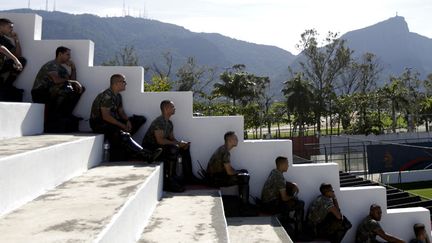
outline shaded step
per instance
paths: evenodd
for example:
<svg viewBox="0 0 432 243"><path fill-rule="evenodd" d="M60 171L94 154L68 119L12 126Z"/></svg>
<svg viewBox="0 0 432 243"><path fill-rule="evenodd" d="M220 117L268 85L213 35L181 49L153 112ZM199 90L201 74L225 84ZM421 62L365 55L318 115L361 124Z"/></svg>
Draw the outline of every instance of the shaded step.
<svg viewBox="0 0 432 243"><path fill-rule="evenodd" d="M388 188L387 187L386 192L387 195L397 193L403 192L402 190L395 188Z"/></svg>
<svg viewBox="0 0 432 243"><path fill-rule="evenodd" d="M361 178L354 178L356 177L352 178L340 179L340 183L344 183L355 182L363 181L365 179Z"/></svg>
<svg viewBox="0 0 432 243"><path fill-rule="evenodd" d="M357 176L349 174L345 175L339 175L339 178L342 179L357 178Z"/></svg>
<svg viewBox="0 0 432 243"><path fill-rule="evenodd" d="M145 228L139 241L140 243L149 242L229 242L225 219L220 192L217 190L190 190L182 193L166 193L162 199L158 204L149 222Z"/></svg>
<svg viewBox="0 0 432 243"><path fill-rule="evenodd" d="M265 217L235 217L227 218L229 237L231 243L243 243L248 242L255 243L276 243L283 242L289 243L293 242L288 235L279 222L276 217L272 216Z"/></svg>
<svg viewBox="0 0 432 243"><path fill-rule="evenodd" d="M26 103L4 102L0 102L0 139L18 137L39 134L43 133L44 111L44 104Z"/></svg>
<svg viewBox="0 0 432 243"><path fill-rule="evenodd" d="M391 200L399 198L409 197L410 194L406 192L404 192L400 191L402 192L390 193L392 194L387 194L387 200Z"/></svg>
<svg viewBox="0 0 432 243"><path fill-rule="evenodd" d="M340 184L341 187L347 187L364 186L375 186L379 185L379 183L373 182L369 180L361 180L363 181L358 181L343 183Z"/></svg>
<svg viewBox="0 0 432 243"><path fill-rule="evenodd" d="M432 200L428 200L426 201L422 201L406 203L390 206L387 207L390 208L398 208L415 207L426 207L424 208L431 207L432 205Z"/></svg>
<svg viewBox="0 0 432 243"><path fill-rule="evenodd" d="M0 140L0 215L7 213L42 194L47 190L51 189L69 179L80 174L101 162L103 135L87 134L66 134L62 135L46 134L40 135L20 137Z"/></svg>
<svg viewBox="0 0 432 243"><path fill-rule="evenodd" d="M421 201L421 198L418 196L407 196L409 197L398 198L390 200L387 200L387 205L390 206L409 203L415 202L417 202Z"/></svg>
<svg viewBox="0 0 432 243"><path fill-rule="evenodd" d="M0 219L1 242L30 242L34 243L73 242L131 242L135 241L146 220L150 217L151 209L157 204L157 189L160 167L155 166L115 165L97 167L86 172L82 175L62 184L55 189L50 191Z"/></svg>

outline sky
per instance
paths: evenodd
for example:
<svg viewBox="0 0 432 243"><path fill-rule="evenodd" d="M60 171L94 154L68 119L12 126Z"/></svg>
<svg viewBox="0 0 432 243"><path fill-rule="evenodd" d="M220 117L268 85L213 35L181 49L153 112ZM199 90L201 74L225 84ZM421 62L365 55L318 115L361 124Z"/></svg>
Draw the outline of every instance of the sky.
<svg viewBox="0 0 432 243"><path fill-rule="evenodd" d="M276 46L298 55L299 50L294 46L299 42L301 33L308 29L315 28L323 38L328 31L336 32L343 34L349 31L363 28L388 19L397 15L405 17L411 31L432 39L432 0L426 0L296 0L157 0L20 0L2 0L0 4L0 10L20 8L31 8L37 10L59 11L77 14L88 13L104 17L122 16L126 14L137 17L143 17L182 26L194 32L218 33L236 39L261 44Z"/></svg>

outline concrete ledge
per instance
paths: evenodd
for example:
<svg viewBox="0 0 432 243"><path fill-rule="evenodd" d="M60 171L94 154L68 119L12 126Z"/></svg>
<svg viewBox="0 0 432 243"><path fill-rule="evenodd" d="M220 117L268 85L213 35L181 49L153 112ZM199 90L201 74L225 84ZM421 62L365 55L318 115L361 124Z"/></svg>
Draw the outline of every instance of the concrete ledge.
<svg viewBox="0 0 432 243"><path fill-rule="evenodd" d="M385 231L397 236L401 238L407 242L414 237L413 226L416 223L423 223L426 228L426 232L431 232L431 228L430 213L428 209L421 207L415 207L411 208L389 209L385 210L387 214L382 216L381 223L382 226ZM429 240L431 236L429 233Z"/></svg>
<svg viewBox="0 0 432 243"><path fill-rule="evenodd" d="M40 104L28 103L0 102L0 139L18 137L39 134L43 133L44 111L44 105Z"/></svg>
<svg viewBox="0 0 432 243"><path fill-rule="evenodd" d="M147 191L148 186L154 186L153 181L159 182L160 166L145 166L125 164L97 167L63 184L0 219L0 229L2 242L41 242L45 243L58 242L135 242L143 227L145 219L143 211L150 210L155 207L157 201L156 197L158 193ZM145 199L152 198L153 204ZM140 222L135 221L138 217Z"/></svg>
<svg viewBox="0 0 432 243"><path fill-rule="evenodd" d="M99 163L101 161L102 151L103 135L87 134L70 134L66 135L45 135L31 136L1 140L0 141L0 215L7 213L42 194L47 190L51 189L69 179L80 174Z"/></svg>
<svg viewBox="0 0 432 243"><path fill-rule="evenodd" d="M157 206L149 223L144 230L139 243L150 242L228 242L228 236L221 198L218 190L191 190L183 193L166 193L164 197Z"/></svg>
<svg viewBox="0 0 432 243"><path fill-rule="evenodd" d="M287 243L291 243L293 242L281 225L276 217L268 216L270 217L235 217L227 218L228 228L231 243L257 242L262 243L277 243L282 242Z"/></svg>
<svg viewBox="0 0 432 243"><path fill-rule="evenodd" d="M401 182L401 183L405 183L423 181L430 181L432 177L432 170L428 169L430 170L420 170L406 171L402 171L399 175L399 172L393 172L385 173L381 174L381 180L383 183L390 184L395 184Z"/></svg>

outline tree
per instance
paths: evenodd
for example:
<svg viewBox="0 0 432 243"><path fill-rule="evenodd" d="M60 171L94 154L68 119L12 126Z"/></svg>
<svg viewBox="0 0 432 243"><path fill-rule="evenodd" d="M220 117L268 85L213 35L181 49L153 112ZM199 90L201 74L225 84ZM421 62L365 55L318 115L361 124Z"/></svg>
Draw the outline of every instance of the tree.
<svg viewBox="0 0 432 243"><path fill-rule="evenodd" d="M270 111L273 117L273 122L277 124L277 130L276 137L281 138L280 124L286 122L288 120L285 115L286 113L287 105L286 107L286 102L274 102L271 108L271 111Z"/></svg>
<svg viewBox="0 0 432 243"><path fill-rule="evenodd" d="M160 92L169 91L172 89L172 85L168 78L169 77L162 77L155 75L151 78L151 82L148 82L144 83L144 88L145 92Z"/></svg>
<svg viewBox="0 0 432 243"><path fill-rule="evenodd" d="M426 97L422 100L421 104L421 108L420 113L422 115L421 118L425 121L426 131L429 132L429 123L431 119L432 109L432 97Z"/></svg>
<svg viewBox="0 0 432 243"><path fill-rule="evenodd" d="M401 79L391 76L390 79L390 83L385 85L382 89L380 89L379 93L388 100L390 104L392 123L392 131L396 133L397 119L396 112L402 110L404 106L404 105L408 104L408 100L406 98L408 90L407 89L403 84Z"/></svg>
<svg viewBox="0 0 432 243"><path fill-rule="evenodd" d="M139 66L139 59L137 55L133 46L124 46L126 47L122 48L120 52L117 52L113 58L109 60L102 63L102 65L107 66Z"/></svg>
<svg viewBox="0 0 432 243"><path fill-rule="evenodd" d="M170 52L166 52L162 54L164 61L164 65L161 67L157 65L157 64L153 62L151 66L147 66L145 69L148 71L152 71L154 76L155 74L161 78L169 78L171 74L172 64L173 60L172 56Z"/></svg>
<svg viewBox="0 0 432 243"><path fill-rule="evenodd" d="M144 85L145 92L159 92L168 91L172 90L173 85L170 79L170 75L172 66L172 55L168 52L162 54L163 58L164 58L165 64L163 67L159 67L156 63L153 63L151 67L147 66L146 68L145 66L145 71L153 72L153 74L150 82L145 82Z"/></svg>
<svg viewBox="0 0 432 243"><path fill-rule="evenodd" d="M372 131L372 127L375 123L371 121L372 107L375 103L370 101L375 98L374 92L376 89L376 83L382 70L382 68L375 55L371 53L366 53L358 60L352 60L348 68L346 68L343 75L341 75L340 85L339 89L345 97L344 98L344 102L352 101L352 105L356 107L353 109L357 111L358 121L355 127L356 133L367 134ZM345 103L347 109L349 104ZM345 113L345 118L348 116Z"/></svg>
<svg viewBox="0 0 432 243"><path fill-rule="evenodd" d="M232 105L234 106L238 105L235 103L239 100L244 101L247 97L251 97L254 92L254 87L255 83L251 80L249 74L244 71L245 65L241 64L237 64L230 69L224 72L220 76L220 80L223 81L214 84L213 94L217 96L221 96L226 97L232 100Z"/></svg>
<svg viewBox="0 0 432 243"><path fill-rule="evenodd" d="M399 78L401 81L403 86L405 86L407 90L405 100L406 98L407 104L405 107L407 119L408 127L408 131L413 131L421 108L420 105L422 97L420 90L420 86L419 73L414 71L410 68L406 68L403 74Z"/></svg>
<svg viewBox="0 0 432 243"><path fill-rule="evenodd" d="M186 62L186 63L181 66L177 71L176 75L178 79L177 82L177 91L193 91L194 98L198 94L203 97L205 93L204 91L208 84L214 80L215 71L213 68L209 68L204 66L198 66L194 58L193 57L189 57Z"/></svg>
<svg viewBox="0 0 432 243"><path fill-rule="evenodd" d="M285 82L284 85L285 85L282 91L286 99L287 109L290 113L294 114L296 119L295 123L300 127L300 131L302 132L305 124L311 121L310 120L314 104L313 87L311 83L303 79L303 73L297 73L293 78Z"/></svg>
<svg viewBox="0 0 432 243"><path fill-rule="evenodd" d="M330 102L331 94L334 93L334 83L336 79L349 64L350 63L352 51L346 46L345 40L339 39L337 33L328 32L320 48L317 37L318 39L318 34L316 30L310 29L301 34L301 40L296 46L301 52L305 60L299 63L305 78L311 81L314 87L315 96L317 100L314 113L318 131L319 133L321 129L320 120L322 115L326 112L328 108L332 107Z"/></svg>

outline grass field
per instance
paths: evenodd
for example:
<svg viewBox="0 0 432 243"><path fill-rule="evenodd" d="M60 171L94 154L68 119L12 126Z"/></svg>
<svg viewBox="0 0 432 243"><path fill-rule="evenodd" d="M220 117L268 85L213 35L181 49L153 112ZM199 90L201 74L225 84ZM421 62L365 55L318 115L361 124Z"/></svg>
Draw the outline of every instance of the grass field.
<svg viewBox="0 0 432 243"><path fill-rule="evenodd" d="M423 197L430 199L432 199L432 181L427 181L425 182L417 182L409 183L397 184L393 184L392 186L420 196Z"/></svg>

